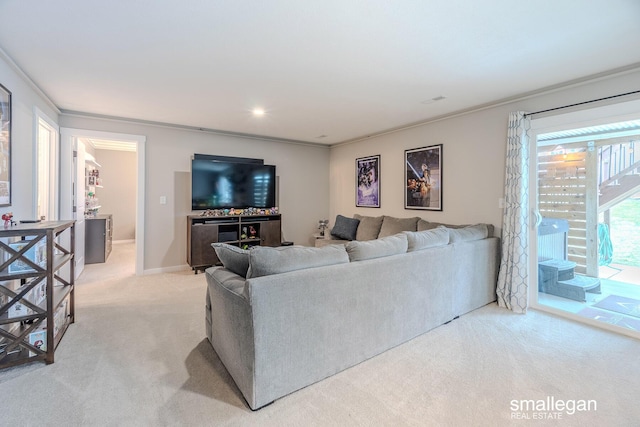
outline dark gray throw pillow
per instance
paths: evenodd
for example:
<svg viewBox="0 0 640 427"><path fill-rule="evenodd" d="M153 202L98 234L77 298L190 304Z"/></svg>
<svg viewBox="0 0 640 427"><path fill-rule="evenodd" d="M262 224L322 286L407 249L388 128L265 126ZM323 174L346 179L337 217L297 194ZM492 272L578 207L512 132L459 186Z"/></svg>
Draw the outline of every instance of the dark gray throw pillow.
<svg viewBox="0 0 640 427"><path fill-rule="evenodd" d="M334 225L331 231L331 235L336 237L340 239L351 240L355 240L358 226L360 222L358 219L352 218L348 218L341 215L337 215Z"/></svg>
<svg viewBox="0 0 640 427"><path fill-rule="evenodd" d="M225 268L238 275L246 278L249 265L249 251L224 243L211 243L214 249L218 258L219 258Z"/></svg>

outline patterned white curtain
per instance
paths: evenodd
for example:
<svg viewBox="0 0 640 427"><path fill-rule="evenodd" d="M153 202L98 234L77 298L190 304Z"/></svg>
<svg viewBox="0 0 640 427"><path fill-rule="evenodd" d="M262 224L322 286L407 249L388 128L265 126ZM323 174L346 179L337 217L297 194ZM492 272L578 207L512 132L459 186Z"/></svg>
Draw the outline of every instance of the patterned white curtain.
<svg viewBox="0 0 640 427"><path fill-rule="evenodd" d="M517 313L526 313L528 305L528 233L529 211L529 142L530 120L526 117L524 112L514 112L509 115L507 142L505 185L505 205L503 219L502 242L502 255L497 286L497 299L499 306L507 308Z"/></svg>

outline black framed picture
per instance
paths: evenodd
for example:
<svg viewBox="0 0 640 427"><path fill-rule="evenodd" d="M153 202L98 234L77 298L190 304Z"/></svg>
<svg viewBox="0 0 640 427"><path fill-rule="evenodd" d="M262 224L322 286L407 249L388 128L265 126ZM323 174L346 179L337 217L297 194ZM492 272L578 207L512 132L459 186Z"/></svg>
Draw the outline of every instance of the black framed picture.
<svg viewBox="0 0 640 427"><path fill-rule="evenodd" d="M414 209L442 211L443 207L442 201L443 197L442 188L442 169L443 159L442 154L443 146L441 144L431 146L407 150L405 150L405 209Z"/></svg>
<svg viewBox="0 0 640 427"><path fill-rule="evenodd" d="M11 110L11 92L0 84L0 207L11 206Z"/></svg>
<svg viewBox="0 0 640 427"><path fill-rule="evenodd" d="M356 207L380 207L380 155L365 157L356 159Z"/></svg>

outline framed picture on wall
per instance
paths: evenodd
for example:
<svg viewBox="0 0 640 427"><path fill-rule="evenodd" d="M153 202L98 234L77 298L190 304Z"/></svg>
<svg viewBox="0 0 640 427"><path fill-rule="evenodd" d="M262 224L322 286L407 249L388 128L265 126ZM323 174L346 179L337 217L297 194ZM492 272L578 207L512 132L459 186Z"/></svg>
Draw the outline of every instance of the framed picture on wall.
<svg viewBox="0 0 640 427"><path fill-rule="evenodd" d="M11 92L0 84L0 207L11 206Z"/></svg>
<svg viewBox="0 0 640 427"><path fill-rule="evenodd" d="M442 174L442 166L443 162L442 153L443 146L441 144L431 146L407 150L405 150L405 209L415 209L439 211L443 211Z"/></svg>
<svg viewBox="0 0 640 427"><path fill-rule="evenodd" d="M380 155L365 157L356 159L356 207L371 207L380 208Z"/></svg>

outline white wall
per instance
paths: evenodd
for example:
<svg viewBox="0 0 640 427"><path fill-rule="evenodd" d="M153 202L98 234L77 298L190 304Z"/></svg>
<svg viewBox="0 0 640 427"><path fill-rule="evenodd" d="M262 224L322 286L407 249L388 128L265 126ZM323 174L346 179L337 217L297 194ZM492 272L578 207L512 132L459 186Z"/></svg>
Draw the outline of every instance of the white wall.
<svg viewBox="0 0 640 427"><path fill-rule="evenodd" d="M96 193L101 207L98 213L105 214L112 214L113 224L113 240L131 240L135 239L137 170L137 157L136 152L98 149L95 152L96 161L101 165L100 174L103 184L103 188L96 188Z"/></svg>
<svg viewBox="0 0 640 427"><path fill-rule="evenodd" d="M504 193L504 182L507 124L509 112L519 110L532 112L587 101L640 89L640 69L630 73L556 90L550 93L446 119L356 142L332 147L330 166L330 219L333 223L337 214L351 216L355 213L371 216L388 215L402 217L419 216L430 221L458 224L482 222L495 224L498 237L502 227L502 211L497 203ZM443 143L443 212L404 209L404 150L426 146ZM355 158L381 154L381 208L355 208ZM560 114L575 110L605 105L601 102L547 114ZM608 103L628 101L634 97L625 97Z"/></svg>
<svg viewBox="0 0 640 427"><path fill-rule="evenodd" d="M305 246L312 243L311 236L316 230L318 220L329 215L329 149L325 147L284 143L265 140L237 137L183 129L85 117L60 115L60 126L80 129L141 135L147 136L146 144L145 247L144 270L148 272L177 268L186 265L186 216L191 214L190 172L191 156L195 153L258 158L264 159L266 164L276 164L279 180L279 206L282 217L283 238ZM159 202L161 196L167 196L167 204L162 206Z"/></svg>
<svg viewBox="0 0 640 427"><path fill-rule="evenodd" d="M23 219L33 219L36 213L34 205L35 185L35 159L34 108L36 107L54 121L58 122L58 111L40 94L38 90L29 85L20 72L13 67L0 50L0 83L12 93L12 100L11 175L12 207L0 207L0 214L7 212L12 212L16 221Z"/></svg>

